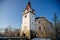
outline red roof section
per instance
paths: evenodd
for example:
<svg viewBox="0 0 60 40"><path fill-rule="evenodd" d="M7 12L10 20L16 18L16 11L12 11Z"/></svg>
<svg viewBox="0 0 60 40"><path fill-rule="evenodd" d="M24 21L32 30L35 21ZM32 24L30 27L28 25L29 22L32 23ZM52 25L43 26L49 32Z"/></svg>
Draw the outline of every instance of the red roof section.
<svg viewBox="0 0 60 40"><path fill-rule="evenodd" d="M29 1L26 7L26 8L28 11L30 7L31 9L31 3Z"/></svg>

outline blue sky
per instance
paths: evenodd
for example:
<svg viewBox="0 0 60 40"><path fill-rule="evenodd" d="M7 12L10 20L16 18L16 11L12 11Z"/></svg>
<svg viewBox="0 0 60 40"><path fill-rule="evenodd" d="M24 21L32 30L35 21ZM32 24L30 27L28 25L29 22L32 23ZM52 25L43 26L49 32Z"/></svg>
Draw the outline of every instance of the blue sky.
<svg viewBox="0 0 60 40"><path fill-rule="evenodd" d="M26 7L27 4L29 0L0 0L0 28L4 28L8 26L9 25L13 26L11 27L19 28L21 26L22 18L22 12ZM43 16L47 18L48 20L52 22L53 21L53 17L54 13L57 13L58 19L60 19L60 4L58 0L30 0L32 8L34 9L36 13L35 12L36 16L36 17L41 16Z"/></svg>

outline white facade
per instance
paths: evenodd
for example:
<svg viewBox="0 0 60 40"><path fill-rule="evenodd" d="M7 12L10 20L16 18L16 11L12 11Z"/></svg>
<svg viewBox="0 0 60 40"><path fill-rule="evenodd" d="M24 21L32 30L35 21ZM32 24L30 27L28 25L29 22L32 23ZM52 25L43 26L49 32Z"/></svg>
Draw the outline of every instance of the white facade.
<svg viewBox="0 0 60 40"><path fill-rule="evenodd" d="M35 30L34 26L35 28L35 15L30 12L27 13L22 16L22 30L25 30L23 31L28 30Z"/></svg>
<svg viewBox="0 0 60 40"><path fill-rule="evenodd" d="M26 34L27 32L31 30L35 30L35 15L33 9L29 6L31 6L28 2L27 8L23 11L22 16L22 23L21 34L22 32Z"/></svg>
<svg viewBox="0 0 60 40"><path fill-rule="evenodd" d="M37 32L36 36L39 37L46 37L46 35L44 34L48 33L49 36L50 34L49 35L50 30L52 34L53 31L53 28L52 23L51 23L44 17L39 17L35 18L35 13L33 9L32 10L31 6L29 2L28 5L27 5L25 10L23 11L22 16L22 23L21 32L21 36L24 35L30 37L31 30L35 32L36 34ZM48 31L49 32L47 32L47 31Z"/></svg>

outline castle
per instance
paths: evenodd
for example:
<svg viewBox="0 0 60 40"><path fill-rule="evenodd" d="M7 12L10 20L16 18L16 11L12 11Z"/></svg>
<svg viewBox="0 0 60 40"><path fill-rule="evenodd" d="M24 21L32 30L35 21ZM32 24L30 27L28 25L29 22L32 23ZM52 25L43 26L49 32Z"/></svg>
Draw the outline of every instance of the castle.
<svg viewBox="0 0 60 40"><path fill-rule="evenodd" d="M34 36L39 37L53 37L54 33L54 29L53 24L44 17L35 17L35 12L33 8L31 7L31 3L29 1L26 7L22 13L22 23L20 36L27 36L25 37L31 38L31 31L33 31L36 35Z"/></svg>

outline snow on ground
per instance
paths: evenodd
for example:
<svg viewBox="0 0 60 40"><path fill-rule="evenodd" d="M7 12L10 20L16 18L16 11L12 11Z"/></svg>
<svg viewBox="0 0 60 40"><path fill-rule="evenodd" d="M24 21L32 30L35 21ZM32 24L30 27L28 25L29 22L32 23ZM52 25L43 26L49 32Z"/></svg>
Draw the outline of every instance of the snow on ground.
<svg viewBox="0 0 60 40"><path fill-rule="evenodd" d="M31 40L51 40L51 38L34 38Z"/></svg>

